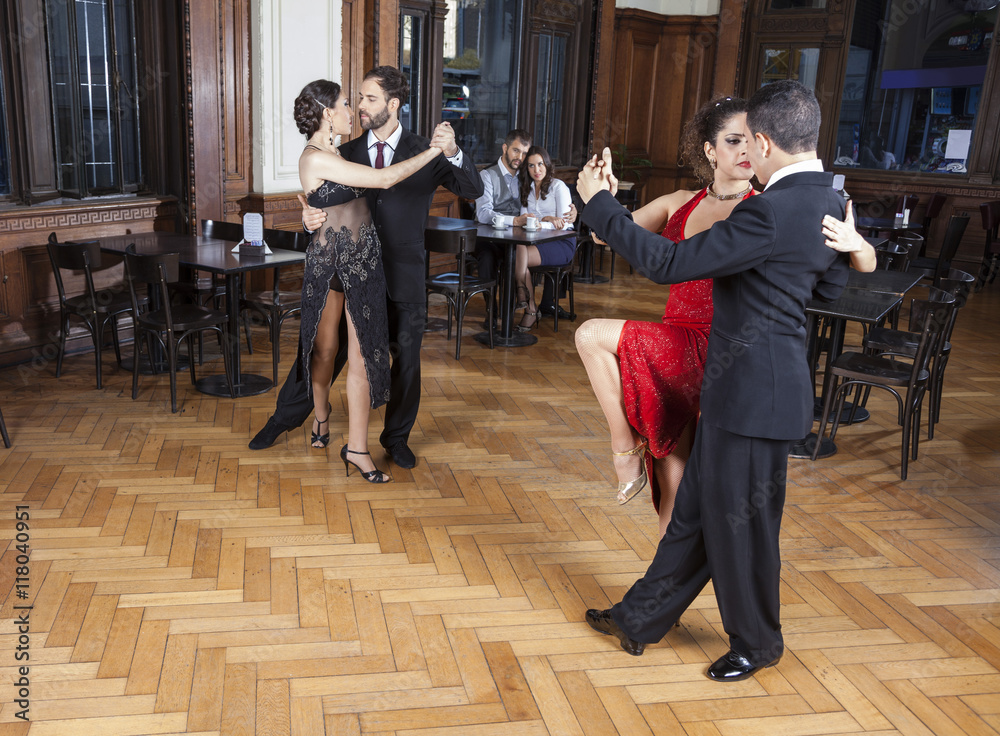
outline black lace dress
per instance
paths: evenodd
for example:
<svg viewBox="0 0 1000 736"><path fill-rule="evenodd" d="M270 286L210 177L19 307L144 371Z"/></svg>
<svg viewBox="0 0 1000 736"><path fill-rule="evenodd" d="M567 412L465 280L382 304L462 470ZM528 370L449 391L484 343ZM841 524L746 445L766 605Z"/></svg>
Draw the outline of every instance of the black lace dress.
<svg viewBox="0 0 1000 736"><path fill-rule="evenodd" d="M310 372L312 352L319 321L331 288L344 292L346 308L354 324L370 387L371 408L376 408L386 403L390 394L390 361L387 316L387 290L383 267L381 248L365 197L365 190L326 181L307 197L309 204L326 212L327 220L314 234L307 250L303 280L300 348L302 352L300 365L311 394Z"/></svg>

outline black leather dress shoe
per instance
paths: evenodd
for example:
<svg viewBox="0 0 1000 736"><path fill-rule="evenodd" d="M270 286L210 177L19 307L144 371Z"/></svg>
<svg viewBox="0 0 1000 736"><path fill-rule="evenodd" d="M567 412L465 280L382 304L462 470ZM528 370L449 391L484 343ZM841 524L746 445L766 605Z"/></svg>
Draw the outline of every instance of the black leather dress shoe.
<svg viewBox="0 0 1000 736"><path fill-rule="evenodd" d="M573 321L576 317L575 313L566 312L560 305L558 313L559 319ZM540 315L552 317L555 313L555 307L550 305L548 306L539 306Z"/></svg>
<svg viewBox="0 0 1000 736"><path fill-rule="evenodd" d="M632 639L619 627L610 614L610 609L603 610L589 609L586 613L586 620L591 627L599 632L614 636L619 639L621 647L624 651L634 656L641 656L644 650L645 644Z"/></svg>
<svg viewBox="0 0 1000 736"><path fill-rule="evenodd" d="M292 428L276 422L272 415L267 421L264 427L253 437L248 446L252 450L264 449L273 445L280 435Z"/></svg>
<svg viewBox="0 0 1000 736"><path fill-rule="evenodd" d="M749 678L759 670L767 667L771 667L778 663L780 656L768 664L755 666L748 659L731 650L709 667L706 674L709 679L721 682L732 682L739 681Z"/></svg>
<svg viewBox="0 0 1000 736"><path fill-rule="evenodd" d="M401 468L408 469L415 467L416 463L416 459L414 454L410 449L405 441L400 440L389 446L385 446L385 449L392 459L395 464Z"/></svg>

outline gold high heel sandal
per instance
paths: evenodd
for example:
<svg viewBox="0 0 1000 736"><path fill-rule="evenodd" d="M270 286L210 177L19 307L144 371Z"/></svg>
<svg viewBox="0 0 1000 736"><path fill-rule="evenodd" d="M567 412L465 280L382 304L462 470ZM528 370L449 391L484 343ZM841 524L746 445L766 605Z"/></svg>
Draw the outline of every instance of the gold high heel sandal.
<svg viewBox="0 0 1000 736"><path fill-rule="evenodd" d="M623 505L629 501L645 488L648 481L644 457L646 446L645 442L628 451L624 452L614 452L613 455L618 457L634 455L639 455L641 466L641 474L633 480L624 483L619 482L617 493L617 498L619 505Z"/></svg>

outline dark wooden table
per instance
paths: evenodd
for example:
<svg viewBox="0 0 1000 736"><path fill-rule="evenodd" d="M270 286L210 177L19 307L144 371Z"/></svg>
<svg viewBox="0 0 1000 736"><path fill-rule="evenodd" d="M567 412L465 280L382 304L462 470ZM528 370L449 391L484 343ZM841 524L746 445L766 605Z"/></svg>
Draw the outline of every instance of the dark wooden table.
<svg viewBox="0 0 1000 736"><path fill-rule="evenodd" d="M920 280L920 275L902 272L878 271L863 273L852 270L849 275L848 284L837 299L831 302L815 300L808 303L806 311L809 321L807 328L812 339L816 339L816 326L819 319L825 317L831 319L831 332L827 348L826 366L821 394L815 401L815 411L821 416L823 401L832 384L831 364L843 351L844 333L847 319L871 326L878 325L895 308L901 304L905 293ZM811 458L817 437L816 433L810 432L806 437L792 445L789 456L795 458ZM836 446L829 437L824 437L817 460L836 454ZM859 408L855 414L854 424L866 420L869 416L866 410ZM845 404L842 418L848 416L853 407ZM814 369L813 350L809 350L811 364Z"/></svg>
<svg viewBox="0 0 1000 736"><path fill-rule="evenodd" d="M530 345L537 342L537 337L529 333L515 332L513 328L513 293L512 276L515 264L516 248L517 244L533 245L577 236L576 232L571 230L540 229L536 231L527 231L520 227L499 229L470 220L465 220L454 218L428 217L427 229L462 229L477 226L477 241L488 242L503 246L505 250L501 277L502 287L500 300L501 320L500 334L493 337L495 346L516 347ZM489 345L489 332L481 332L474 337L478 342Z"/></svg>
<svg viewBox="0 0 1000 736"><path fill-rule="evenodd" d="M180 265L224 276L226 285L226 311L229 322L229 344L224 347L229 350L236 396L249 396L263 393L274 385L269 377L241 372L239 316L239 285L240 275L251 271L267 269L303 262L306 254L288 250L273 249L272 254L263 256L244 256L231 252L235 244L228 241L164 232L154 232L99 238L102 250L122 254L130 244L136 244L136 253L148 255L178 253ZM224 374L199 378L195 385L201 392L215 396L230 397Z"/></svg>
<svg viewBox="0 0 1000 736"><path fill-rule="evenodd" d="M859 230L867 230L870 237L875 237L880 232L891 232L893 235L892 239L901 234L922 232L923 228L922 223L917 223L912 220L906 225L896 225L895 221L895 217L858 217L856 220L856 225Z"/></svg>

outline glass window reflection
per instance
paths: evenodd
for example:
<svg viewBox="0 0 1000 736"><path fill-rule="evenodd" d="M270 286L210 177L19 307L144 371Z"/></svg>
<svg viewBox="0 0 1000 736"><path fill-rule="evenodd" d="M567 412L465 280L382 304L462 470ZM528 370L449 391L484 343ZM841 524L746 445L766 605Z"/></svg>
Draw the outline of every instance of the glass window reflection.
<svg viewBox="0 0 1000 736"><path fill-rule="evenodd" d="M857 0L839 121L834 165L874 169L892 169L944 173L965 173L997 18L996 8L981 12L968 12L963 4L922 4L916 12L906 0Z"/></svg>
<svg viewBox="0 0 1000 736"><path fill-rule="evenodd" d="M457 142L476 163L489 163L495 161L506 133L514 126L517 110L517 89L520 24L519 3L514 0L447 0L443 53L442 102L441 119L449 121L455 130Z"/></svg>

